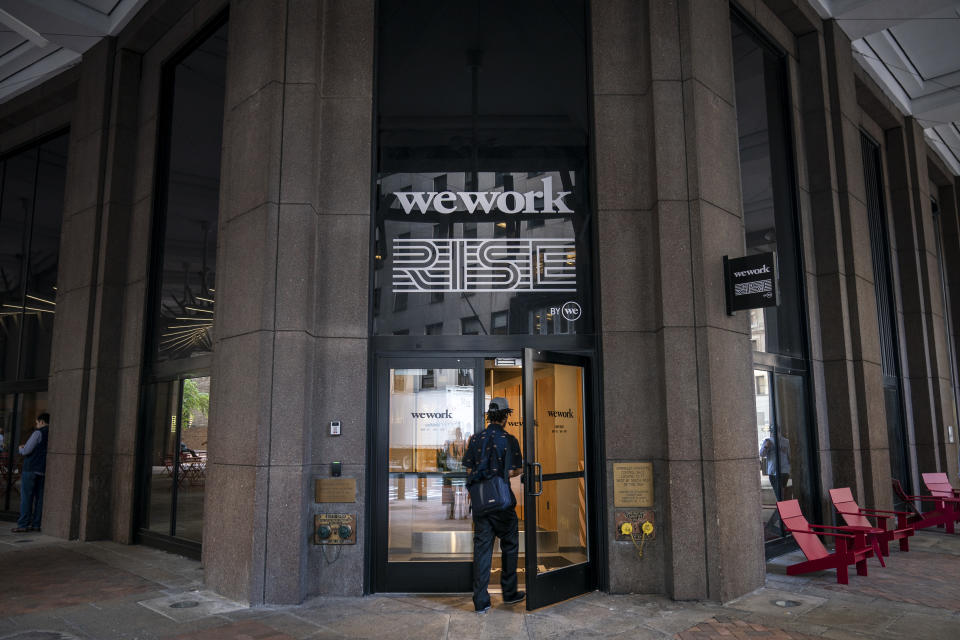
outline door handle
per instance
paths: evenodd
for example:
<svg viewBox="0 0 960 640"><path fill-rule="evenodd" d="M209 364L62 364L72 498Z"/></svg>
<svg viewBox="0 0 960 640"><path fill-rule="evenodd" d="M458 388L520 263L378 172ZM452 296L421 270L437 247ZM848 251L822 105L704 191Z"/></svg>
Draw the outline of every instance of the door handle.
<svg viewBox="0 0 960 640"><path fill-rule="evenodd" d="M542 472L542 468L541 464L537 462L531 463L531 467L536 467L537 472L535 477L532 480L532 486L537 486L539 489L535 492L530 490L530 495L534 496L538 496L542 494L543 487Z"/></svg>

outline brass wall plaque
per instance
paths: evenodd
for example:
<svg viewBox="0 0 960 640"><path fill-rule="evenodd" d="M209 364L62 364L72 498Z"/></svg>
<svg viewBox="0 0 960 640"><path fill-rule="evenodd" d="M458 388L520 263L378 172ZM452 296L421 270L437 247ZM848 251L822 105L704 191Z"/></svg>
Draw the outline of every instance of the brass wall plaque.
<svg viewBox="0 0 960 640"><path fill-rule="evenodd" d="M313 544L328 544L333 545L356 544L356 514L315 514Z"/></svg>
<svg viewBox="0 0 960 640"><path fill-rule="evenodd" d="M613 467L614 479L614 507L649 507L654 506L653 463L649 462L640 462L636 463L614 463Z"/></svg>
<svg viewBox="0 0 960 640"><path fill-rule="evenodd" d="M356 488L357 484L355 478L317 478L315 481L315 502L320 503L356 503Z"/></svg>

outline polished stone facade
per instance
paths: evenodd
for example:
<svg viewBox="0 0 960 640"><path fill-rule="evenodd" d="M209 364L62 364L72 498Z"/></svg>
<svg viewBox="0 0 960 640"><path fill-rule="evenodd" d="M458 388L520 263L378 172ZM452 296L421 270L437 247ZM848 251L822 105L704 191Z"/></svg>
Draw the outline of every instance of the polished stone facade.
<svg viewBox="0 0 960 640"><path fill-rule="evenodd" d="M312 480L327 475L334 459L357 481L358 542L375 526L367 512L369 353L368 308L374 79L375 3L371 0L150 0L120 35L88 50L81 64L0 106L0 150L9 150L51 130L71 127L50 390L53 419L44 531L69 539L134 541L136 450L152 229L159 99L163 62L229 8L229 47L220 195L217 297L203 558L208 588L250 603L297 603L314 594L364 594L367 544L346 547L333 565L309 542L314 512ZM594 0L590 8L596 255L607 492L607 586L611 592L663 593L673 598L729 601L764 583L750 333L747 314L725 314L721 259L744 251L729 5L725 0ZM820 489L850 485L865 504L890 505L888 447L859 131L866 130L883 143L912 469L957 471L957 445L948 441L946 426L957 424L944 313L929 198L932 183L938 191L951 304L960 306L960 184L926 145L919 124L898 112L853 59L849 41L834 21L823 22L805 0L750 0L737 6L787 53L810 355ZM613 541L612 464L628 460L653 460L659 534L641 562L631 545ZM342 420L342 436L327 436L330 420Z"/></svg>

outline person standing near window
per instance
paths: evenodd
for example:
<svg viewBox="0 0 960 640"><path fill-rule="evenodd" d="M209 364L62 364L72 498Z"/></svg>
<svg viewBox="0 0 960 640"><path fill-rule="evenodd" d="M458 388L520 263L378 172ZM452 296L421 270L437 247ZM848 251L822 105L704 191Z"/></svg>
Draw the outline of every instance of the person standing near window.
<svg viewBox="0 0 960 640"><path fill-rule="evenodd" d="M767 437L762 444L759 454L766 464L766 471L775 494L778 501L791 498L786 494L790 475L790 441L783 435L778 435L775 445L773 437Z"/></svg>
<svg viewBox="0 0 960 640"><path fill-rule="evenodd" d="M41 413L36 420L36 428L24 445L18 448L23 458L21 480L21 498L20 513L16 527L11 531L15 533L20 533L41 530L41 521L47 448L48 448L49 413Z"/></svg>

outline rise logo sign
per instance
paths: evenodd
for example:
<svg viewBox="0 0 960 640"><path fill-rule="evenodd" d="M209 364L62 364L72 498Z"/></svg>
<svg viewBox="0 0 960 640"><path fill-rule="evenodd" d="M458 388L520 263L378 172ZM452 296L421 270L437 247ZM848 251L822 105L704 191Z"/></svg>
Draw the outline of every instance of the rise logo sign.
<svg viewBox="0 0 960 640"><path fill-rule="evenodd" d="M553 191L553 177L546 177L542 179L543 191L529 191L522 193L514 191L498 192L491 191L481 192L393 192L405 214L412 214L415 210L425 215L430 210L443 214L451 214L458 211L465 211L471 214L480 212L487 214L498 212L511 214L524 213L574 213L563 200L571 191ZM542 199L542 206L537 209L537 199Z"/></svg>

